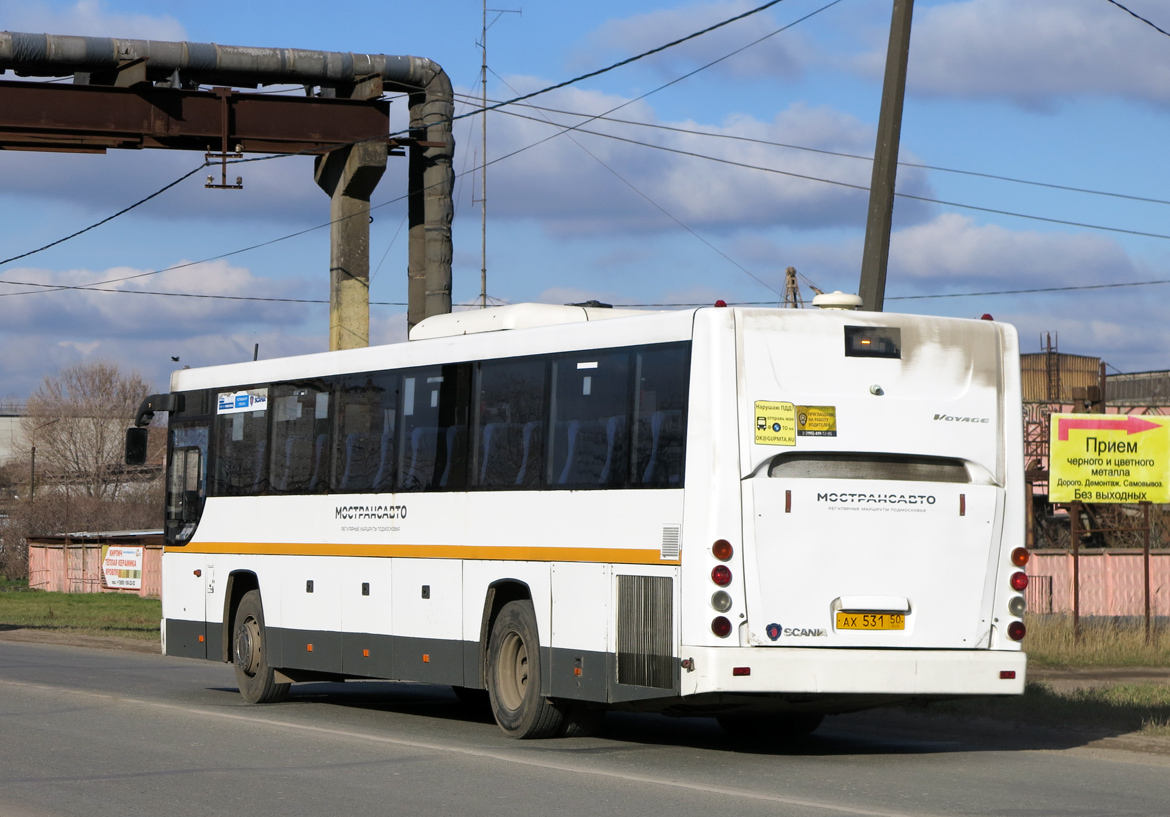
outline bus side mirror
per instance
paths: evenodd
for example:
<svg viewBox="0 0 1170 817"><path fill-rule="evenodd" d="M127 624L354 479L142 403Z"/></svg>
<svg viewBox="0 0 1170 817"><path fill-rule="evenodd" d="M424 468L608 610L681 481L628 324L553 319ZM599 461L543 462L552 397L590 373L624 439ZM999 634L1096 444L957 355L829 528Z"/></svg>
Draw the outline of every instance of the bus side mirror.
<svg viewBox="0 0 1170 817"><path fill-rule="evenodd" d="M125 445L125 464L130 465L143 465L146 461L149 429L145 427L132 427L127 429Z"/></svg>

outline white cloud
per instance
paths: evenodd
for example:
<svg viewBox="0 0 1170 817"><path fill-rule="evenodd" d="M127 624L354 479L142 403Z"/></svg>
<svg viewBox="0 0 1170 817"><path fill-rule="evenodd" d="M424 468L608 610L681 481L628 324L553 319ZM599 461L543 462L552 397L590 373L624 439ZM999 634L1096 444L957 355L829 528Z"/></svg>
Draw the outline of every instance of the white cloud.
<svg viewBox="0 0 1170 817"><path fill-rule="evenodd" d="M1136 273L1134 263L1114 240L1094 234L1045 233L1009 230L996 225L978 225L966 216L947 213L930 222L897 231L892 235L889 266L891 280L908 279L917 287L926 282L933 288L949 289L955 284L997 287L1010 283L1012 288L1075 285L1111 279L1132 280Z"/></svg>
<svg viewBox="0 0 1170 817"><path fill-rule="evenodd" d="M95 0L81 0L69 5L31 0L0 0L0 15L5 21L6 30L30 33L45 33L65 35L180 41L186 39L185 28L170 15L157 16L113 13L107 11L106 4Z"/></svg>
<svg viewBox="0 0 1170 817"><path fill-rule="evenodd" d="M1170 51L1163 36L1111 4L1097 0L964 0L921 9L915 16L911 45L908 86L919 93L966 98L1006 98L1029 107L1049 106L1054 96L1117 95L1164 105L1170 102ZM861 58L857 63L870 76L880 77L885 58L884 47ZM1165 11L1155 3L1152 12Z"/></svg>
<svg viewBox="0 0 1170 817"><path fill-rule="evenodd" d="M564 134L493 167L491 181L494 217L541 219L548 230L563 234L637 232L679 229L671 216L693 228L733 231L763 227L820 228L864 224L871 169L870 162L793 149L595 120L584 127L650 145L634 144L578 132ZM690 120L661 123L676 128L860 155L872 154L875 133L870 125L826 106L794 104L767 122L741 113L714 124ZM545 123L499 115L493 127L493 147L488 156L506 154L556 133L556 129ZM621 100L576 88L560 92L547 105L558 109L602 113L620 104ZM923 170L903 168L898 189L921 196L931 193ZM658 125L654 112L641 101L613 116ZM898 214L912 222L925 216L924 206L903 201ZM705 155L783 172L772 173L708 161ZM565 125L581 121L560 115L549 115ZM530 80L512 83L518 88L540 84ZM853 187L830 184L816 179L837 180Z"/></svg>
<svg viewBox="0 0 1170 817"><path fill-rule="evenodd" d="M6 351L0 363L0 377L5 393L26 394L47 373L67 364L94 358L107 358L138 369L161 384L172 367L171 356L180 356L182 364L197 366L251 359L254 344L260 342L262 357L320 351L327 347L327 308L323 305L288 304L127 294L149 290L221 295L306 298L324 297L305 281L266 279L221 260L136 280L108 284L118 292L54 291L0 297L0 341ZM6 271L3 279L63 285L81 285L135 274L142 271L122 267L99 271L85 270L51 271L40 269L15 269ZM0 294L34 288L3 285Z"/></svg>

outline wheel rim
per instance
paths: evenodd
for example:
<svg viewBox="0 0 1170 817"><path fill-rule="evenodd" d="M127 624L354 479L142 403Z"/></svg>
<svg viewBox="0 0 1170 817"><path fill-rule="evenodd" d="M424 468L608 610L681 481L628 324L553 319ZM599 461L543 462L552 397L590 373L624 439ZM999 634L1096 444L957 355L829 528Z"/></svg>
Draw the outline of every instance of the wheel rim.
<svg viewBox="0 0 1170 817"><path fill-rule="evenodd" d="M261 657L260 646L261 642L259 625L255 618L249 616L237 627L235 642L235 662L241 671L250 677L254 677L260 664Z"/></svg>
<svg viewBox="0 0 1170 817"><path fill-rule="evenodd" d="M521 706L525 696L529 674L529 665L526 644L519 634L513 631L507 634L501 644L499 666L499 682L497 691L500 701L507 710L516 712Z"/></svg>

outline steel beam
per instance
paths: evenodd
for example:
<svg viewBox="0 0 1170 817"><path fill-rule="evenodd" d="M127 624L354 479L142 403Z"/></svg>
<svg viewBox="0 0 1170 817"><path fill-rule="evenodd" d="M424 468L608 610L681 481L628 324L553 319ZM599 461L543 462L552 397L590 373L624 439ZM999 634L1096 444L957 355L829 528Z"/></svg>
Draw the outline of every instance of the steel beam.
<svg viewBox="0 0 1170 817"><path fill-rule="evenodd" d="M0 149L102 152L109 148L151 148L220 151L223 135L223 100L216 93L139 84L129 87L57 84L0 80ZM382 101L253 94L231 91L225 96L228 109L228 139L233 148L241 144L243 152L321 154L362 139L387 140L389 129L389 103Z"/></svg>

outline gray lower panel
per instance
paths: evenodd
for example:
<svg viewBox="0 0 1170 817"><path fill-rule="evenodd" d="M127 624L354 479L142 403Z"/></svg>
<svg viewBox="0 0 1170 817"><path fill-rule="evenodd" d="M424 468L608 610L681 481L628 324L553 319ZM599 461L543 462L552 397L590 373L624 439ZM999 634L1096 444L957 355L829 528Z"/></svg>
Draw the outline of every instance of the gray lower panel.
<svg viewBox="0 0 1170 817"><path fill-rule="evenodd" d="M551 697L578 700L604 702L609 701L608 688L607 653L556 648L551 650L551 659L550 663Z"/></svg>
<svg viewBox="0 0 1170 817"><path fill-rule="evenodd" d="M356 633L268 628L269 660L276 667L352 676L480 688L479 644L475 642ZM675 661L669 689L617 683L618 663L616 654L592 651L541 648L541 654L546 671L545 693L559 699L614 703L657 698L674 698L679 694L679 671ZM220 660L221 644L211 644L205 623L167 619L167 651L169 655ZM218 643L221 627L212 625Z"/></svg>
<svg viewBox="0 0 1170 817"><path fill-rule="evenodd" d="M206 639L207 626L206 622L171 619L165 619L166 634L166 654L172 656L206 659L208 655Z"/></svg>
<svg viewBox="0 0 1170 817"><path fill-rule="evenodd" d="M340 671L348 675L372 678L394 678L394 660L395 640L393 636L377 634L342 633L342 657Z"/></svg>
<svg viewBox="0 0 1170 817"><path fill-rule="evenodd" d="M206 658L215 661L220 661L223 656L223 629L221 625L216 623L209 623L207 625L206 642Z"/></svg>
<svg viewBox="0 0 1170 817"><path fill-rule="evenodd" d="M342 665L342 633L329 631L312 631L272 628L267 628L267 635L270 641L280 640L282 657L281 667L285 667L335 673L340 672Z"/></svg>
<svg viewBox="0 0 1170 817"><path fill-rule="evenodd" d="M394 637L394 679L459 686L465 686L464 657L464 642L434 639L403 637Z"/></svg>

